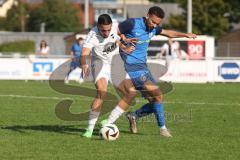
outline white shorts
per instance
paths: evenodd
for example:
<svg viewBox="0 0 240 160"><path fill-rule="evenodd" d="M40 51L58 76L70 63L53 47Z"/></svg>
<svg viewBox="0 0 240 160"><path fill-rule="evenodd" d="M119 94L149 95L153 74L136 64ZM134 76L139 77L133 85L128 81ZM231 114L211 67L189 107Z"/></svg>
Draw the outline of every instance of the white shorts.
<svg viewBox="0 0 240 160"><path fill-rule="evenodd" d="M107 82L109 81L114 85L112 86L117 86L125 79L130 79L129 75L126 72L124 68L123 62L120 57L121 56L116 56L116 59L113 59L112 64L102 62L101 60L97 59L93 60L92 63L92 74L94 82L96 83L99 79L104 78L105 78Z"/></svg>
<svg viewBox="0 0 240 160"><path fill-rule="evenodd" d="M112 84L111 75L111 65L109 64L103 64L102 66L98 66L94 65L92 67L92 72L95 84L99 79L104 78L105 78L108 83L109 80Z"/></svg>

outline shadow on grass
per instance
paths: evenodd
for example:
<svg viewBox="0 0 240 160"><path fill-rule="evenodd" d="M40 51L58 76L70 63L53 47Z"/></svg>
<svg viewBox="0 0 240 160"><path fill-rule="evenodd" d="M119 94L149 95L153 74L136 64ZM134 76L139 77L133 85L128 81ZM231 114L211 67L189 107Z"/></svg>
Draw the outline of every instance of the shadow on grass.
<svg viewBox="0 0 240 160"><path fill-rule="evenodd" d="M136 136L141 135L145 135L142 133L138 133L140 132L136 133L131 133L130 131L122 130L119 132L122 133L132 135L138 135Z"/></svg>
<svg viewBox="0 0 240 160"><path fill-rule="evenodd" d="M23 134L28 134L27 130L28 131L36 131L47 132L51 132L60 134L77 135L81 136L85 131L84 127L86 127L87 126L75 125L28 125L30 126L22 125L15 125L11 126L4 126L0 127L0 129L13 131L16 132ZM120 130L120 133L132 135L138 136L139 135L145 135L141 133L133 134L129 132L131 131L121 130ZM94 129L93 135L95 136L99 136L99 133L100 129L97 129L100 127L96 127L98 128Z"/></svg>
<svg viewBox="0 0 240 160"><path fill-rule="evenodd" d="M25 132L30 130L34 131L49 132L52 132L62 134L77 135L81 135L85 130L83 126L69 125L32 125L28 126L18 125L12 125L14 126L9 126L1 127L1 129L9 130L12 131L25 134L26 133L28 132ZM93 133L93 135L99 135L99 130L97 129L95 129Z"/></svg>

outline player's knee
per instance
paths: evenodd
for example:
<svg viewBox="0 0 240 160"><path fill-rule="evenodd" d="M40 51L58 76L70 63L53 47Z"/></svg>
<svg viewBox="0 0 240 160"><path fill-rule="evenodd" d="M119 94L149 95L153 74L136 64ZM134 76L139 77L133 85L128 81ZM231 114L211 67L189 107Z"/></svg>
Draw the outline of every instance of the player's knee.
<svg viewBox="0 0 240 160"><path fill-rule="evenodd" d="M155 102L157 102L161 103L163 100L163 96L161 95L157 96L155 96L154 99Z"/></svg>
<svg viewBox="0 0 240 160"><path fill-rule="evenodd" d="M92 108L92 111L99 112L101 109L101 105L96 105L98 106L92 106L91 110Z"/></svg>
<svg viewBox="0 0 240 160"><path fill-rule="evenodd" d="M154 102L154 98L149 96L150 97L146 97L146 99L150 102L148 103L153 103Z"/></svg>
<svg viewBox="0 0 240 160"><path fill-rule="evenodd" d="M135 91L128 91L126 94L126 95L129 99L133 99L137 94L137 92Z"/></svg>
<svg viewBox="0 0 240 160"><path fill-rule="evenodd" d="M154 102L162 102L163 100L163 96L160 90L159 89L155 89L157 90L153 90L151 93L151 97L150 95L151 99L151 101Z"/></svg>

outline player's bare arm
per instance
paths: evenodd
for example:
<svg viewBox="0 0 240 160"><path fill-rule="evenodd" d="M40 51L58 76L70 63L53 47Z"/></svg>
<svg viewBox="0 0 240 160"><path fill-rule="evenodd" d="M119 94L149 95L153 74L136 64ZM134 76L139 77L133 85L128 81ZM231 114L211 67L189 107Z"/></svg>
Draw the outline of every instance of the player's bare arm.
<svg viewBox="0 0 240 160"><path fill-rule="evenodd" d="M134 49L135 51L135 45L137 41L137 39L135 38L126 38L124 34L121 34L119 30L118 29L118 34L120 38L119 42L118 40L117 43L121 49L122 50L126 53L130 54ZM133 45L129 46L126 46L125 43L130 43Z"/></svg>
<svg viewBox="0 0 240 160"><path fill-rule="evenodd" d="M70 53L70 55L72 60L74 60L74 54L72 50Z"/></svg>
<svg viewBox="0 0 240 160"><path fill-rule="evenodd" d="M133 45L129 46L124 45L121 41L116 41L116 42L119 46L121 49L122 50L126 53L130 54L131 52L135 50L135 47Z"/></svg>
<svg viewBox="0 0 240 160"><path fill-rule="evenodd" d="M82 51L82 55L80 60L81 64L80 62L82 70L84 76L88 76L89 72L89 70L88 66L86 62L87 57L89 57L91 53L91 49L87 48L84 47Z"/></svg>
<svg viewBox="0 0 240 160"><path fill-rule="evenodd" d="M163 29L161 33L161 35L162 35L172 38L190 38L194 39L198 36L196 34L190 33L184 33L172 30L167 30Z"/></svg>

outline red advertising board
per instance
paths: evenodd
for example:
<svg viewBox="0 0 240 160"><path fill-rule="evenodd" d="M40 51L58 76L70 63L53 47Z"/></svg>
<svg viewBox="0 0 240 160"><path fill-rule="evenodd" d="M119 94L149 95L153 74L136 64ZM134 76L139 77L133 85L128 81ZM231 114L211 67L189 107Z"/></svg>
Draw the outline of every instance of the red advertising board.
<svg viewBox="0 0 240 160"><path fill-rule="evenodd" d="M199 41L193 40L191 41L191 40L186 42L188 43L187 54L188 54L190 59L199 59L197 60L204 58L205 56L205 45L204 41Z"/></svg>

